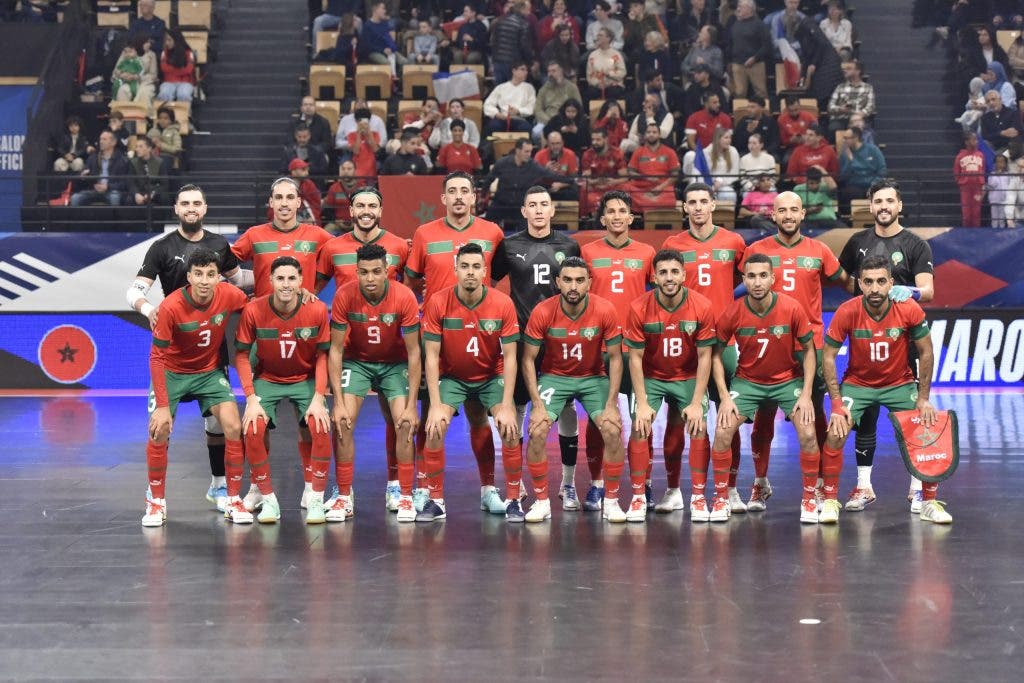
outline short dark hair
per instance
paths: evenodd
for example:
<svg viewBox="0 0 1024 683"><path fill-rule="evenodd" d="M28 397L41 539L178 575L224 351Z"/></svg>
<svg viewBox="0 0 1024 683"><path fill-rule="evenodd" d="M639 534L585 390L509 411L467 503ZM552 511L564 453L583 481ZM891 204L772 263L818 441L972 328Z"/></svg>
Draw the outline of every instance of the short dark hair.
<svg viewBox="0 0 1024 683"><path fill-rule="evenodd" d="M890 260L885 256L876 254L868 256L862 261L858 270L858 277L860 277L865 270L884 269L891 277L892 271L892 266Z"/></svg>
<svg viewBox="0 0 1024 683"><path fill-rule="evenodd" d="M172 122L176 122L176 115L174 109L165 106L161 106L157 111L157 118L161 115L166 113Z"/></svg>
<svg viewBox="0 0 1024 683"><path fill-rule="evenodd" d="M304 132L310 132L310 128L307 124L303 122L304 123L298 123L293 127L293 133Z"/></svg>
<svg viewBox="0 0 1024 683"><path fill-rule="evenodd" d="M511 70L515 70L519 68L529 68L529 64L525 61L521 60L514 61L511 67Z"/></svg>
<svg viewBox="0 0 1024 683"><path fill-rule="evenodd" d="M678 261L681 265L683 262L683 258L679 251L672 249L660 249L655 255L652 267L656 270L659 264L666 261Z"/></svg>
<svg viewBox="0 0 1024 683"><path fill-rule="evenodd" d="M196 191L200 193L203 199L204 203L207 201L205 193L199 185L190 183L182 186L178 189L175 200L176 202L180 195L185 192Z"/></svg>
<svg viewBox="0 0 1024 683"><path fill-rule="evenodd" d="M809 181L821 181L824 175L820 169L816 167L812 167L807 170L806 175L806 179Z"/></svg>
<svg viewBox="0 0 1024 683"><path fill-rule="evenodd" d="M748 102L756 104L763 108L767 107L767 102L765 98L761 96L757 95L753 95L748 98Z"/></svg>
<svg viewBox="0 0 1024 683"><path fill-rule="evenodd" d="M421 130L417 128L413 127L407 127L402 130L400 137L400 141L404 142L412 140L421 135Z"/></svg>
<svg viewBox="0 0 1024 683"><path fill-rule="evenodd" d="M694 182L687 184L683 191L683 201L686 202L690 193L703 191L708 193L711 198L715 200L715 193L713 187L703 182Z"/></svg>
<svg viewBox="0 0 1024 683"><path fill-rule="evenodd" d="M153 143L151 139L145 135L139 135L133 136L136 142L143 142L147 144L151 148L153 147Z"/></svg>
<svg viewBox="0 0 1024 683"><path fill-rule="evenodd" d="M816 124L810 124L807 128L805 132L811 132L819 136L823 136L823 129L819 124L815 123Z"/></svg>
<svg viewBox="0 0 1024 683"><path fill-rule="evenodd" d="M273 193L276 186L283 183L291 184L294 188L297 194L300 192L300 185L295 179L289 176L282 176L271 183L270 188L270 195L273 196Z"/></svg>
<svg viewBox="0 0 1024 683"><path fill-rule="evenodd" d="M744 270L747 265L760 263L767 264L770 270L774 267L770 256L763 253L754 253L747 258L744 265Z"/></svg>
<svg viewBox="0 0 1024 683"><path fill-rule="evenodd" d="M204 267L213 264L220 268L220 260L216 252L207 248L198 248L189 255L186 265L189 271L197 267Z"/></svg>
<svg viewBox="0 0 1024 683"><path fill-rule="evenodd" d="M602 216L608 203L613 200L619 200L625 203L631 212L633 207L631 195L621 190L611 190L604 193L600 200L597 216Z"/></svg>
<svg viewBox="0 0 1024 683"><path fill-rule="evenodd" d="M870 200L876 192L885 189L892 189L895 191L897 199L901 201L902 197L901 196L900 188L896 180L890 177L877 180L870 185L867 196Z"/></svg>
<svg viewBox="0 0 1024 683"><path fill-rule="evenodd" d="M371 261L380 260L384 261L386 266L387 258L387 252L380 244L365 244L356 251L356 261Z"/></svg>
<svg viewBox="0 0 1024 683"><path fill-rule="evenodd" d="M856 127L852 127L847 130L851 134L855 137L860 141L863 141L863 130Z"/></svg>
<svg viewBox="0 0 1024 683"><path fill-rule="evenodd" d="M446 190L448 183L453 180L461 178L469 181L471 187L475 187L473 176L463 171L455 171L447 174L444 178L442 185L442 191Z"/></svg>
<svg viewBox="0 0 1024 683"><path fill-rule="evenodd" d="M457 261L466 255L479 255L483 258L484 254L483 248L478 242L469 242L458 248L456 255L456 261Z"/></svg>
<svg viewBox="0 0 1024 683"><path fill-rule="evenodd" d="M450 130L459 129L465 131L466 127L465 123L459 119L453 119L450 124L449 127Z"/></svg>
<svg viewBox="0 0 1024 683"><path fill-rule="evenodd" d="M787 95L784 100L786 104L791 106L794 105L799 105L800 101L799 96L795 95Z"/></svg>
<svg viewBox="0 0 1024 683"><path fill-rule="evenodd" d="M595 8L599 8L607 12L610 12L611 8L610 4L605 0L598 0L595 4Z"/></svg>
<svg viewBox="0 0 1024 683"><path fill-rule="evenodd" d="M439 101L436 97L432 96L427 96L422 100L421 105L421 106L426 104L427 102L432 101L439 105L441 105Z"/></svg>
<svg viewBox="0 0 1024 683"><path fill-rule="evenodd" d="M582 268L586 270L589 276L591 270L589 265L581 256L569 256L562 261L558 270L558 274L560 275L562 271L568 268Z"/></svg>
<svg viewBox="0 0 1024 683"><path fill-rule="evenodd" d="M450 106L456 103L460 104L463 108L465 108L465 104L463 100L460 98L454 98L448 101L447 107L452 107Z"/></svg>
<svg viewBox="0 0 1024 683"><path fill-rule="evenodd" d="M270 273L273 274L279 267L286 266L291 266L296 268L301 276L302 268L298 260L292 256L280 256L275 258L270 267Z"/></svg>
<svg viewBox="0 0 1024 683"><path fill-rule="evenodd" d="M540 194L542 193L550 195L550 190L544 186L538 185L531 185L526 191L524 195L523 203L525 204L527 197L534 194Z"/></svg>
<svg viewBox="0 0 1024 683"><path fill-rule="evenodd" d="M532 140L528 137L517 138L514 148L516 150L520 150L527 144L532 145Z"/></svg>
<svg viewBox="0 0 1024 683"><path fill-rule="evenodd" d="M354 199L358 194L368 193L376 196L381 206L383 203L382 194L376 187L364 185L356 189L349 194L349 201L351 205L354 201Z"/></svg>

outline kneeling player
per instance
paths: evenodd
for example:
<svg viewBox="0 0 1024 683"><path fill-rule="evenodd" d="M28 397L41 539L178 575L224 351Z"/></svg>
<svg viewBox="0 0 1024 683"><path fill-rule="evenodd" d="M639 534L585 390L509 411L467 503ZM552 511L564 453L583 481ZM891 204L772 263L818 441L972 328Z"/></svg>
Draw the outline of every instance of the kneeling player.
<svg viewBox="0 0 1024 683"><path fill-rule="evenodd" d="M493 440L486 413L492 414L501 438L506 481L506 519L511 522L523 522L519 499L522 462L520 437L513 401L516 369L516 343L519 337L519 327L513 302L507 295L482 284L488 275L483 250L478 243L469 243L459 248L455 262L457 285L434 294L425 304L423 318L426 377L430 406L425 422L426 442L423 452L430 498L415 520L426 522L446 518L443 496L444 472L444 440L454 413L461 405L464 409L478 462L483 449L493 449ZM489 510L487 499L498 494L484 486L480 509Z"/></svg>
<svg viewBox="0 0 1024 683"><path fill-rule="evenodd" d="M244 461L238 408L228 380L220 366L220 350L229 316L244 307L247 297L242 291L220 279L218 254L201 247L188 257L188 286L174 292L159 305L150 358L151 390L149 396L149 438L146 449L150 496L141 524L148 527L161 527L166 521L165 489L169 438L178 403L187 395L198 399L203 414L216 416L224 431L228 501L225 514L230 520L239 523L252 523L252 515L244 509L239 492Z"/></svg>
<svg viewBox="0 0 1024 683"><path fill-rule="evenodd" d="M245 307L236 335L236 365L246 398L246 406L242 421L244 442L250 465L253 487L244 499L245 509L251 512L261 505L257 518L260 523L275 523L281 518L280 505L273 490L269 461L267 429L273 429L278 403L287 399L295 406L311 435L312 496L307 500L307 523L324 523L323 495L331 454L329 422L325 399L327 384L326 352L330 341L329 320L326 306L320 300L301 304L302 270L298 261L289 255L275 258L270 267L272 294L255 299ZM255 347L255 373L249 355Z"/></svg>
<svg viewBox="0 0 1024 683"><path fill-rule="evenodd" d="M842 450L851 430L868 410L882 405L891 411L918 409L923 427L931 427L936 421L935 409L928 400L934 360L932 345L923 309L913 299L895 303L888 298L893 285L892 266L886 257L875 255L866 258L861 262L858 283L863 295L847 301L838 308L826 333L823 358L825 379L832 405L827 441L822 451L825 501L818 520L823 523L838 522L840 506L837 499L839 475L842 467ZM922 483L923 504L920 513L922 520L943 524L950 524L953 518L936 499L937 483ZM838 381L835 359L845 340L849 340L849 361L841 387ZM907 360L912 339L919 355L919 378L916 384Z"/></svg>
<svg viewBox="0 0 1024 683"><path fill-rule="evenodd" d="M633 498L626 514L629 521L644 521L646 511L644 485L651 458L650 436L656 415L665 399L673 410L678 410L693 443L706 438L707 389L711 367L712 348L715 343L715 324L710 302L706 298L684 286L685 272L681 255L673 250L661 250L653 259L655 289L640 296L631 305L624 336L629 352L630 375L633 387L633 426L628 445L628 450ZM685 508L681 492L677 486L669 488L656 508L660 512L669 512Z"/></svg>
<svg viewBox="0 0 1024 683"><path fill-rule="evenodd" d="M713 364L714 377L722 397L712 451L715 497L709 517L711 521L726 521L730 515L730 506L727 496L732 440L742 422L751 421L759 408L781 408L795 426L799 442L802 485L801 522L814 523L818 521L817 506L814 495L819 463L819 455L814 426L814 411L811 396L815 375L816 357L810 320L800 303L787 295L773 292L774 276L771 259L768 255L758 253L749 257L745 263L743 281L747 290L746 296L733 302L718 319L717 330L719 345L716 349ZM736 377L728 388L721 350L734 335L737 341L739 353ZM803 347L802 367L792 355L797 342Z"/></svg>
<svg viewBox="0 0 1024 683"><path fill-rule="evenodd" d="M385 427L396 429L395 442L397 473L400 490L397 506L397 520L410 523L416 519L412 496L413 476L413 450L412 439L417 423L415 405L421 374L418 306L413 292L401 283L388 279L388 255L383 247L370 243L356 250L356 281L346 283L336 293L332 309L331 347L329 357L330 381L335 400L332 416L338 436L336 475L339 493L327 514L327 521L345 521L351 506L351 489L355 446L353 436L356 419L366 396L371 388L386 399L390 414Z"/></svg>
<svg viewBox="0 0 1024 683"><path fill-rule="evenodd" d="M540 522L550 518L552 509L548 498L546 440L552 424L568 403L578 399L589 416L598 426L604 443L605 496L603 503L603 517L612 522L625 522L627 516L618 503L619 481L622 472L624 455L621 440L622 425L617 403L618 391L622 376L621 329L617 319L618 315L611 303L599 297L588 295L591 279L590 268L581 257L570 257L562 260L557 279L560 294L540 303L530 316L526 330L522 371L531 399L528 447L529 471L537 498L526 517L527 522ZM542 346L544 354L539 379L534 364ZM608 349L607 375L602 357L602 344Z"/></svg>

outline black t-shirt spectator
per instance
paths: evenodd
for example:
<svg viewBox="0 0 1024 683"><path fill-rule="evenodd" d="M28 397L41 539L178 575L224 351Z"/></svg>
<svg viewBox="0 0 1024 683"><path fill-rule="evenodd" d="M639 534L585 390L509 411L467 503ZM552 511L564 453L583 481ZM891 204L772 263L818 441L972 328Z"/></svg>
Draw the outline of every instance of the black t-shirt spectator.
<svg viewBox="0 0 1024 683"><path fill-rule="evenodd" d="M417 175L425 175L430 171L422 157L416 153L407 153L397 152L388 156L378 170L378 175L402 175L410 173Z"/></svg>

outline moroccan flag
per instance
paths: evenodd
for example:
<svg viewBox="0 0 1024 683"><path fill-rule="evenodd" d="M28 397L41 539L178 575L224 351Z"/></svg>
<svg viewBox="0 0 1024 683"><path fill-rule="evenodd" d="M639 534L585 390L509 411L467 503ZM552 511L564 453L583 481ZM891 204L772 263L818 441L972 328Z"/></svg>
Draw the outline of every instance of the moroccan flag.
<svg viewBox="0 0 1024 683"><path fill-rule="evenodd" d="M940 482L951 476L958 466L959 456L958 423L956 413L952 410L936 412L936 423L930 427L923 426L918 410L909 410L888 413L905 464L912 475L925 482Z"/></svg>
<svg viewBox="0 0 1024 683"><path fill-rule="evenodd" d="M445 212L441 202L443 176L437 175L417 176L407 175L397 176L378 176L378 185L383 197L383 210L381 227L401 237L411 238L415 230L419 225L444 216Z"/></svg>

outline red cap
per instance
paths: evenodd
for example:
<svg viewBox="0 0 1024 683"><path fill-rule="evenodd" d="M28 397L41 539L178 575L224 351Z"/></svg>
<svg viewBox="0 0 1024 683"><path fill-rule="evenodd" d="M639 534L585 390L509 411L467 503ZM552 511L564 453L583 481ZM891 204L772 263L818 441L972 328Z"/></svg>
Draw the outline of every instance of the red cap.
<svg viewBox="0 0 1024 683"><path fill-rule="evenodd" d="M291 161L288 166L288 170L291 171L302 168L309 168L309 163L303 160L296 158Z"/></svg>

